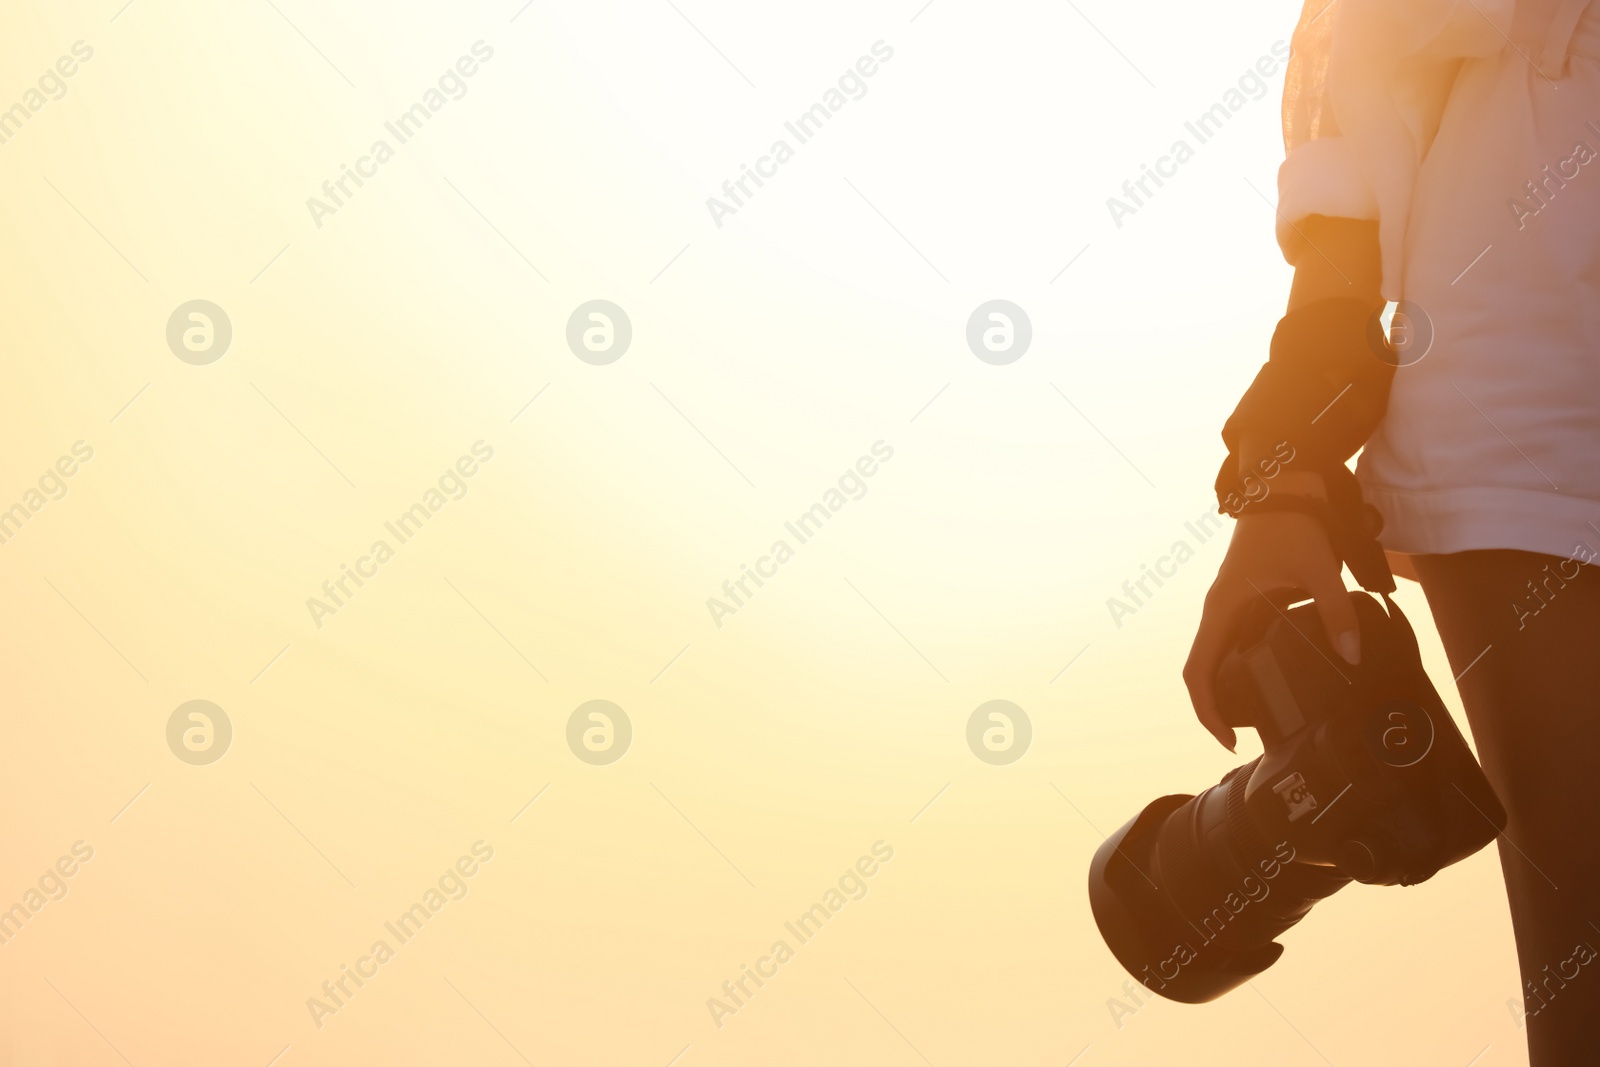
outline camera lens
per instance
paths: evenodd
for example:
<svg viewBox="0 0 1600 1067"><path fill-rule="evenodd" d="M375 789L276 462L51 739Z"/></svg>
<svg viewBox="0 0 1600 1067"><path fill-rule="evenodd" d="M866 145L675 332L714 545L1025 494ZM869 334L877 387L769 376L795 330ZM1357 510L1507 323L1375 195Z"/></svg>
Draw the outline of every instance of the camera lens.
<svg viewBox="0 0 1600 1067"><path fill-rule="evenodd" d="M1167 998L1194 1004L1214 999L1269 967L1283 951L1274 940L1303 917L1315 903L1348 884L1350 879L1333 868L1295 862L1295 850L1287 841L1272 843L1262 838L1245 808L1245 792L1259 759L1230 772L1220 784L1196 796L1175 795L1159 799L1105 840L1091 864L1089 883L1091 905L1102 934L1122 966L1148 987Z"/></svg>

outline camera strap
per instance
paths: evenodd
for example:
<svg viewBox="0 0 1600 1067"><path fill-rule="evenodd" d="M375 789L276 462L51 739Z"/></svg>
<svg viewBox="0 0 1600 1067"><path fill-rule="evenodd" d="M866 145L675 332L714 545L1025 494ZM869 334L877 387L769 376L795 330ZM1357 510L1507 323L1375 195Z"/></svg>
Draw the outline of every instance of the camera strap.
<svg viewBox="0 0 1600 1067"><path fill-rule="evenodd" d="M1336 555L1346 564L1362 588L1383 598L1393 615L1396 611L1388 595L1396 590L1396 582L1378 538L1384 522L1376 508L1365 502L1355 476L1342 464L1335 464L1320 472L1328 494L1325 499L1277 491L1247 504L1241 512L1295 512L1310 515L1322 526Z"/></svg>
<svg viewBox="0 0 1600 1067"><path fill-rule="evenodd" d="M1397 585L1378 537L1383 530L1383 518L1375 507L1365 502L1355 475L1342 464L1336 464L1323 473L1329 500L1330 516L1323 521L1335 551L1348 566L1356 580L1364 590L1382 595L1386 602Z"/></svg>

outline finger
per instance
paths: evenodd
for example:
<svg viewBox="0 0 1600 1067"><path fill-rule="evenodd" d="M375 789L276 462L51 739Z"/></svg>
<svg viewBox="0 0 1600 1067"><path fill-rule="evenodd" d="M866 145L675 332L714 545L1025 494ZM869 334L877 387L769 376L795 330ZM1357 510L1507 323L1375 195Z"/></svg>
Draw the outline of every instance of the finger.
<svg viewBox="0 0 1600 1067"><path fill-rule="evenodd" d="M1227 639L1232 630L1231 620L1236 607L1209 596L1198 632L1183 674L1198 721L1230 752L1236 752L1237 737L1235 731L1226 724L1216 701L1215 676L1226 649Z"/></svg>
<svg viewBox="0 0 1600 1067"><path fill-rule="evenodd" d="M1197 679L1188 684L1191 701L1200 723L1220 744L1231 752L1236 752L1237 737L1234 730L1225 723L1215 701L1215 689L1211 682Z"/></svg>
<svg viewBox="0 0 1600 1067"><path fill-rule="evenodd" d="M1338 571L1328 570L1309 583L1312 596L1330 644L1347 663L1355 665L1360 663L1360 637L1358 617L1350 596Z"/></svg>

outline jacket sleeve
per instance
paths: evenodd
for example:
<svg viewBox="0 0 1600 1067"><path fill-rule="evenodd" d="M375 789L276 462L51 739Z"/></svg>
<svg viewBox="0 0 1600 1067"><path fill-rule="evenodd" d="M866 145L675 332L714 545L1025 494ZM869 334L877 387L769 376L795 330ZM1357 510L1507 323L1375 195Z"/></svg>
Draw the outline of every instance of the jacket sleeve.
<svg viewBox="0 0 1600 1067"><path fill-rule="evenodd" d="M1403 242L1418 170L1436 133L1456 73L1464 60L1494 54L1506 45L1515 0L1307 0L1294 34L1284 90L1282 114L1286 158L1279 171L1278 241L1291 264L1306 250L1298 224L1310 214L1379 221L1385 298L1401 299Z"/></svg>

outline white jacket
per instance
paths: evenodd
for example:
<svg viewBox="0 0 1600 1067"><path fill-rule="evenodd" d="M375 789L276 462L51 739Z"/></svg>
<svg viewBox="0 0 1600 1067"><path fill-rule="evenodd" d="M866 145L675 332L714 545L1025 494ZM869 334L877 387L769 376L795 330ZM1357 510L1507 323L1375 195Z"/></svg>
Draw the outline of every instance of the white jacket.
<svg viewBox="0 0 1600 1067"><path fill-rule="evenodd" d="M1509 548L1584 559L1600 541L1600 0L1309 0L1296 32L1284 97L1285 161L1280 171L1278 237L1289 259L1308 253L1297 223L1311 213L1378 220L1385 292L1420 341L1396 373L1388 413L1361 455L1358 472L1369 499L1386 517L1385 548L1410 554Z"/></svg>

